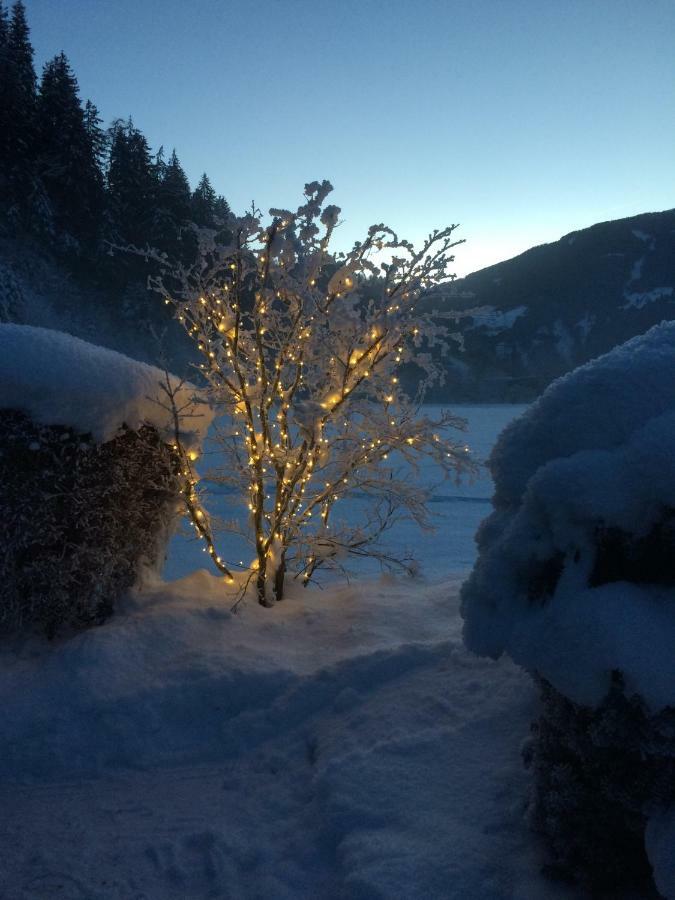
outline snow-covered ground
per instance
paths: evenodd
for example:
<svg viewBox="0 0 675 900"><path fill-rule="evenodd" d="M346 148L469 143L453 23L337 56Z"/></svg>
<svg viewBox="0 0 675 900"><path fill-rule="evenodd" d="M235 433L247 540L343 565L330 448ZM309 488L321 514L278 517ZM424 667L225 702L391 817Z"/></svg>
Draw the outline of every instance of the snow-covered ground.
<svg viewBox="0 0 675 900"><path fill-rule="evenodd" d="M412 549L426 578L442 578L448 575L468 572L477 557L474 537L478 526L491 510L492 481L486 468L482 467L475 478L457 483L452 480L444 480L432 460L423 460L415 479L432 489L431 509L434 517L435 532L422 534L416 526L408 522L398 522L386 536L386 542L394 554L404 554ZM450 439L466 442L476 460L485 461L498 435L506 425L526 409L525 405L480 404L476 405L454 405L451 410L468 422L465 434L449 428L446 435ZM203 544L189 536L187 527L184 535L177 535L170 547L164 577L168 580L182 577L206 565ZM247 497L218 493L218 485L210 485L205 503L210 511L226 518L237 517L243 523L247 517ZM228 534L223 554L229 561L250 560L253 554L252 549ZM343 500L335 513L351 518L364 515L366 500L357 497ZM355 564L355 571L362 576L379 575L378 563L362 559ZM204 475L217 461L214 447L207 444L199 467ZM442 407L430 405L424 409L432 418L439 415Z"/></svg>
<svg viewBox="0 0 675 900"><path fill-rule="evenodd" d="M528 678L508 662L488 663L470 657L461 645L456 578L417 587L387 579L321 592L299 591L271 613L251 604L242 615L232 615L220 580L202 571L170 586L158 584L130 600L126 608L105 626L50 645L32 640L2 651L2 865L0 895L8 900L128 898L453 898L541 900L559 895L537 876L539 862L522 819L526 782L518 753L536 702Z"/></svg>
<svg viewBox="0 0 675 900"><path fill-rule="evenodd" d="M527 779L519 750L537 705L529 678L506 659L496 662L471 657L462 646L457 591L473 555L464 538L490 507L466 500L447 502L442 531L419 542L429 576L415 581L370 575L323 590L292 588L286 600L270 612L251 603L235 616L223 580L201 569L170 583L157 580L132 596L105 626L51 642L24 638L0 649L0 806L0 897L5 900L142 900L331 898L469 898L475 900L542 900L577 896L539 876L541 858L523 819ZM513 411L486 408L470 414L483 422L468 439L482 455ZM189 561L189 551L174 546L173 575ZM481 500L488 481L462 489Z"/></svg>

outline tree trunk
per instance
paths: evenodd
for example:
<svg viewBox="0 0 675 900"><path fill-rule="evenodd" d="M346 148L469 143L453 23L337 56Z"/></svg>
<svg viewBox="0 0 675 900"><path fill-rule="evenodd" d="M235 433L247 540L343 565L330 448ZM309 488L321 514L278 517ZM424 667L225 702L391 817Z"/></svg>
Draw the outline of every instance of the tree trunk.
<svg viewBox="0 0 675 900"><path fill-rule="evenodd" d="M259 605L270 608L274 603L266 598L266 576L264 567L259 567L256 583L257 594Z"/></svg>
<svg viewBox="0 0 675 900"><path fill-rule="evenodd" d="M285 560L285 551L282 555L280 563L276 571L274 581L274 590L275 600L278 602L283 599L284 585L286 567Z"/></svg>

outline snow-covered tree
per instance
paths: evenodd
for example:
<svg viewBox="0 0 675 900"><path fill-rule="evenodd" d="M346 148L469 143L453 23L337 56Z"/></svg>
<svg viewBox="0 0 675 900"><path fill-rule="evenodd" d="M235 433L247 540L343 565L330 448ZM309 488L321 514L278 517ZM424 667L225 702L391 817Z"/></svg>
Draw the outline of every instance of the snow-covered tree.
<svg viewBox="0 0 675 900"><path fill-rule="evenodd" d="M462 428L463 422L447 411L434 420L419 412L426 387L444 374L433 351L450 337L442 316L416 313L415 304L421 291L448 281L455 226L431 233L418 250L384 225L373 225L349 253L334 254L329 250L341 210L324 202L332 187L326 180L305 186L305 201L296 212L272 208L267 223L256 210L231 222L232 243L219 246L214 231L200 230L200 255L194 266L171 265L157 253L149 254L162 263L162 274L150 281L171 305L204 359L200 366L212 399L222 416L219 439L226 464L209 477L241 492L248 508L249 535L255 556L241 589L254 580L259 603L269 606L282 598L287 572L306 583L323 567L343 568L350 557L372 556L387 566L413 571L413 560L393 558L379 545L382 535L401 515L410 517L423 527L429 526L425 492L410 479L410 470L424 455L433 458L447 476L472 468L464 444L447 440L442 434L448 426ZM191 456L180 445L177 415L176 441L185 479L184 496L188 513L217 567L232 581L233 566L218 555ZM371 499L367 520L355 526L340 520L339 501L355 490ZM400 390L399 368L412 360L424 372L414 400Z"/></svg>

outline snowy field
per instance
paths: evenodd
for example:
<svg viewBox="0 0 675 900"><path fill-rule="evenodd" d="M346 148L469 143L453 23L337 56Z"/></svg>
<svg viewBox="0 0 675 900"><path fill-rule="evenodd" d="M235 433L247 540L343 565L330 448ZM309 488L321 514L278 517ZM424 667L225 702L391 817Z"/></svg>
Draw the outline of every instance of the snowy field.
<svg viewBox="0 0 675 900"><path fill-rule="evenodd" d="M448 575L465 573L474 563L476 556L474 536L479 523L490 511L492 484L489 474L483 467L472 481L463 480L458 484L451 480L444 481L432 461L424 461L417 476L420 483L434 488L431 507L436 532L423 534L414 524L399 522L386 537L386 543L395 553L402 554L412 548L420 564L421 575L430 580L443 578ZM445 436L469 447L476 460L486 459L498 435L506 424L527 408L522 405L454 405L451 410L467 421L467 432L447 429ZM203 545L189 536L187 527L184 536L177 536L172 542L164 574L167 580L180 578L206 565ZM245 512L245 501L240 496L219 494L217 485L210 488L206 503L210 511L228 517ZM337 514L352 518L364 515L364 503L357 498L343 501L336 509ZM363 576L377 575L380 567L373 561L356 561L354 570ZM229 560L250 559L252 551L242 543L234 545L233 552L222 554ZM208 446L199 467L205 475L210 466L217 464L217 453ZM443 407L427 406L424 411L437 416Z"/></svg>
<svg viewBox="0 0 675 900"><path fill-rule="evenodd" d="M495 663L472 657L463 649L457 597L459 586L474 557L471 534L489 509L490 483L484 478L469 486L444 485L438 491L439 532L420 540L404 528L391 536L397 546L418 542L424 577L415 581L371 574L326 590L292 588L283 604L269 612L252 603L233 616L222 580L196 567L205 561L194 544L174 543L165 576L131 597L106 626L48 643L35 639L18 641L0 651L2 857L1 900L188 900L194 898L345 900L352 898L510 900L552 900L579 896L540 877L541 859L523 818L527 778L521 767L520 748L537 704L529 678L506 659ZM471 426L466 440L479 456L486 455L498 432L520 407L463 407Z"/></svg>

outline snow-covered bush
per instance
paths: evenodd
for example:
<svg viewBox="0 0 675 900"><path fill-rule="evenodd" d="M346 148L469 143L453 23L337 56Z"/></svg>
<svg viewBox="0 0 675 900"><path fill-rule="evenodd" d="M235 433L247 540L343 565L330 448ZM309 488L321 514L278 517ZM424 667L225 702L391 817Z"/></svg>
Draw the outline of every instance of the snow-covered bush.
<svg viewBox="0 0 675 900"><path fill-rule="evenodd" d="M386 552L379 541L398 517L408 517L424 527L428 521L425 495L403 466L430 457L447 477L472 468L464 445L445 438L447 426L463 427L463 422L446 410L434 419L419 410L426 389L445 375L434 353L447 349L448 328L461 314L423 312L415 308L421 291L449 283L455 226L431 233L418 250L384 225L371 225L365 238L346 253L334 253L331 246L341 209L325 202L332 188L328 181L306 184L304 202L295 212L271 208L267 224L259 212L231 219L225 244L213 230L200 231L198 260L187 267L151 251L137 251L156 260L162 275L149 280L175 311L202 356L201 368L211 400L222 416L220 444L224 467L209 478L239 492L250 514L245 534L255 558L243 578L242 595L252 580L259 602L267 607L282 599L287 572L305 583L328 568L344 571L350 558L373 557L387 567L413 571L413 561ZM197 491L186 498L188 511L216 566L232 581L235 561L220 558L205 528L209 518ZM339 501L356 492L370 499L369 515L356 525L340 515ZM401 390L399 377L405 364L414 364L422 373L414 400ZM190 460L176 440L184 468L190 470Z"/></svg>
<svg viewBox="0 0 675 900"><path fill-rule="evenodd" d="M645 827L650 820L663 822L664 810L675 802L675 369L675 323L665 323L555 382L529 410L503 432L489 462L495 481L494 511L478 531L479 559L462 592L466 644L474 652L496 658L506 652L542 683L543 711L527 753L535 771L534 823L548 838L557 866L566 873L587 879L596 889L640 879L649 868L644 848ZM675 844L666 853L663 841L655 837L647 844L657 886L673 898L671 870L675 867ZM655 835L661 826L652 825L647 833Z"/></svg>
<svg viewBox="0 0 675 900"><path fill-rule="evenodd" d="M42 625L50 636L60 625L100 621L109 615L119 594L136 581L144 568L158 563L178 507L182 480L177 456L170 442L171 416L163 405L162 372L64 334L27 326L0 324L0 545L0 627L9 628L26 621ZM184 439L197 443L211 416L197 418L198 410L187 387L172 384L192 406L197 430Z"/></svg>

